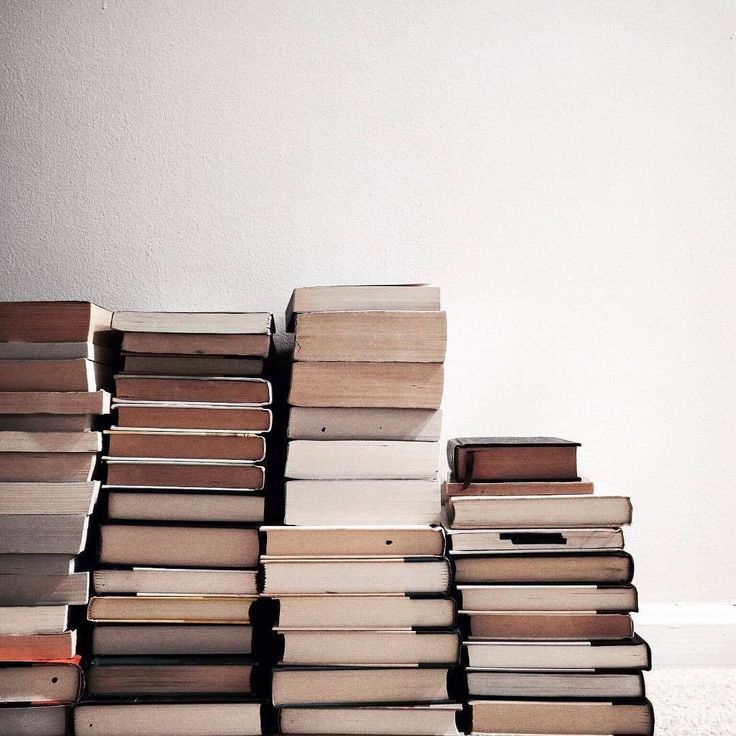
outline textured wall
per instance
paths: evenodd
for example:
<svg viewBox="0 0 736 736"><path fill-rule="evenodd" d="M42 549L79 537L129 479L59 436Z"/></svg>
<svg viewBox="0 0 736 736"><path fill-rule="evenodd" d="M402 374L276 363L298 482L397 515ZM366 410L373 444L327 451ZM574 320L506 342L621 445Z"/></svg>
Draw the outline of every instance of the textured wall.
<svg viewBox="0 0 736 736"><path fill-rule="evenodd" d="M446 400L447 434L550 433L583 441L582 469L611 490L632 495L637 513L628 540L637 558L637 579L644 598L667 600L722 599L736 595L733 582L736 407L733 391L736 155L736 13L731 3L646 2L214 2L5 0L0 5L0 292L3 298L91 298L114 308L265 309L281 312L293 286L321 283L429 280L442 285L451 328Z"/></svg>

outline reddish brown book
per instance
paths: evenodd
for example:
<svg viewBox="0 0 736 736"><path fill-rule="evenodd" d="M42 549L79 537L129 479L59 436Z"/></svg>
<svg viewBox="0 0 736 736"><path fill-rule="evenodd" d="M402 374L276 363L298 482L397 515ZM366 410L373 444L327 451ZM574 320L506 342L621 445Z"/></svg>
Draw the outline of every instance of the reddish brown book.
<svg viewBox="0 0 736 736"><path fill-rule="evenodd" d="M584 640L582 641L632 638L634 634L632 618L626 613L579 613L566 611L545 613L525 612L474 612L468 615L470 637L478 638L503 639Z"/></svg>
<svg viewBox="0 0 736 736"><path fill-rule="evenodd" d="M260 466L236 462L205 463L189 462L141 462L117 461L107 458L108 467L107 484L113 486L152 487L210 488L262 490L264 482L264 469Z"/></svg>
<svg viewBox="0 0 736 736"><path fill-rule="evenodd" d="M116 399L123 400L185 402L229 403L256 405L268 405L271 400L271 386L266 380L255 378L217 378L158 376L137 376L117 375L115 379L116 387Z"/></svg>
<svg viewBox="0 0 736 736"><path fill-rule="evenodd" d="M7 415L24 415L31 414L84 415L88 414L97 415L108 414L110 410L110 395L107 391L84 392L22 392L14 391L8 392L2 391L0 395L0 414Z"/></svg>
<svg viewBox="0 0 736 736"><path fill-rule="evenodd" d="M197 355L267 357L271 347L271 336L267 334L185 334L129 332L124 334L122 342L122 352L133 353L179 355Z"/></svg>
<svg viewBox="0 0 736 736"><path fill-rule="evenodd" d="M454 496L523 496L566 495L587 495L594 493L594 483L585 478L578 481L519 481L473 482L467 485L452 478L442 484L442 495L444 499Z"/></svg>
<svg viewBox="0 0 736 736"><path fill-rule="evenodd" d="M118 426L144 428L152 428L230 430L254 432L266 432L271 429L272 415L269 409L252 407L185 407L156 404L147 405L133 404L119 404L114 407L117 413Z"/></svg>
<svg viewBox="0 0 736 736"><path fill-rule="evenodd" d="M76 359L41 360L0 360L0 391L44 392L93 391L109 387L111 380L111 372L107 365L80 358Z"/></svg>
<svg viewBox="0 0 736 736"><path fill-rule="evenodd" d="M21 301L0 303L0 342L46 342L50 343L67 342L105 341L113 334L110 328L112 313L90 302L76 301Z"/></svg>
<svg viewBox="0 0 736 736"><path fill-rule="evenodd" d="M57 634L0 635L0 661L27 661L66 660L75 657L76 641L76 631L67 631Z"/></svg>
<svg viewBox="0 0 736 736"><path fill-rule="evenodd" d="M93 453L73 452L69 453L57 452L2 452L0 456L0 482L27 482L38 481L61 482L85 482L91 480L96 463L97 455Z"/></svg>
<svg viewBox="0 0 736 736"><path fill-rule="evenodd" d="M161 458L222 459L260 461L265 458L265 441L263 436L241 433L226 434L222 433L191 432L152 432L120 430L111 430L105 433L109 436L109 452L111 456L136 458L141 457Z"/></svg>

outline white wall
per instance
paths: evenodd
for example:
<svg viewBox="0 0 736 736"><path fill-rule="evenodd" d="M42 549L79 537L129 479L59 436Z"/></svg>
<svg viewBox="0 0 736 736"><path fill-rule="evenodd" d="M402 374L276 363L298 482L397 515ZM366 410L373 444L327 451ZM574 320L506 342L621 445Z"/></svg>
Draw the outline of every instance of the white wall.
<svg viewBox="0 0 736 736"><path fill-rule="evenodd" d="M581 468L601 484L633 497L636 513L628 542L637 559L637 580L644 600L713 601L736 597L733 569L736 478L734 372L736 189L736 12L729 2L293 2L5 1L0 4L0 215L1 298L91 298L113 308L268 309L281 313L293 286L323 283L427 280L441 284L451 324L446 401L446 434L550 433L583 441Z"/></svg>

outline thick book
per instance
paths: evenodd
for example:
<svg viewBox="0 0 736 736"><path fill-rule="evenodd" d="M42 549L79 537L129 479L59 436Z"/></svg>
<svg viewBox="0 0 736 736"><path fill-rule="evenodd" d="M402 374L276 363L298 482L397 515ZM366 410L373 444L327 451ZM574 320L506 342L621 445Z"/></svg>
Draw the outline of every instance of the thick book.
<svg viewBox="0 0 736 736"><path fill-rule="evenodd" d="M491 529L518 528L537 529L541 528L610 527L616 528L631 523L632 507L629 498L613 496L516 497L512 498L467 496L450 498L447 508L449 525L454 529L493 528Z"/></svg>
<svg viewBox="0 0 736 736"><path fill-rule="evenodd" d="M414 596L400 594L286 595L277 598L274 626L293 629L305 628L310 629L320 628L331 629L381 629L450 628L456 624L455 602L449 598Z"/></svg>
<svg viewBox="0 0 736 736"><path fill-rule="evenodd" d="M42 604L16 605L4 605L0 606L0 634L49 634L62 633L68 629L69 619L69 609L67 605L61 604L46 605Z"/></svg>
<svg viewBox="0 0 736 736"><path fill-rule="evenodd" d="M0 514L44 514L87 515L91 514L98 497L100 483L94 482L67 483L63 482L52 483L40 482L0 482Z"/></svg>
<svg viewBox="0 0 736 736"><path fill-rule="evenodd" d="M448 544L451 554L470 552L545 552L591 550L607 550L622 549L624 545L623 532L617 528L553 529L508 529L497 529L449 530L447 534Z"/></svg>
<svg viewBox="0 0 736 736"><path fill-rule="evenodd" d="M140 524L102 524L100 528L100 545L99 562L105 565L193 567L253 568L258 564L259 542L257 529L229 527L163 526Z"/></svg>
<svg viewBox="0 0 736 736"><path fill-rule="evenodd" d="M327 442L304 440L295 440L288 443L285 476L290 479L321 480L351 479L358 480L436 480L438 471L438 444L425 442L349 441L335 441ZM435 483L435 494L439 503L439 485Z"/></svg>
<svg viewBox="0 0 736 736"><path fill-rule="evenodd" d="M22 452L0 452L0 482L88 482L92 480L97 462L97 452L40 452L24 451Z"/></svg>
<svg viewBox="0 0 736 736"><path fill-rule="evenodd" d="M235 461L191 460L151 458L116 458L104 457L107 467L107 486L113 486L135 488L205 489L262 490L264 486L265 476L264 468L249 461Z"/></svg>
<svg viewBox="0 0 736 736"><path fill-rule="evenodd" d="M81 358L75 359L32 360L0 360L0 391L39 392L43 391L56 392L92 392L103 389L109 389L112 381L112 371L108 365Z"/></svg>
<svg viewBox="0 0 736 736"><path fill-rule="evenodd" d="M225 624L221 623L191 624L182 623L166 624L156 622L151 624L140 623L124 624L97 624L92 629L92 652L94 656L134 656L223 655L250 655L252 651L253 627L247 624Z"/></svg>
<svg viewBox="0 0 736 736"><path fill-rule="evenodd" d="M446 702L455 696L456 690L452 677L453 671L449 666L399 667L286 667L275 668L272 677L272 701L274 706L299 706L396 703L431 703Z"/></svg>
<svg viewBox="0 0 736 736"><path fill-rule="evenodd" d="M293 357L295 361L342 361L440 363L444 361L447 341L447 325L446 314L441 311L365 311L361 312L315 312L298 315L296 321Z"/></svg>
<svg viewBox="0 0 736 736"><path fill-rule="evenodd" d="M416 525L408 526L393 525L389 526L303 526L296 527L280 526L263 526L260 531L265 538L265 555L287 557L404 556L442 556L445 546L443 530L439 526Z"/></svg>
<svg viewBox="0 0 736 736"><path fill-rule="evenodd" d="M90 517L84 514L15 514L13 515L0 515L0 554L27 555L77 555L85 548Z"/></svg>
<svg viewBox="0 0 736 736"><path fill-rule="evenodd" d="M544 641L467 641L464 645L467 651L469 667L499 670L597 670L601 669L616 670L648 670L651 666L651 655L648 645L638 636L631 639L611 641L554 642Z"/></svg>
<svg viewBox="0 0 736 736"><path fill-rule="evenodd" d="M271 404L271 384L262 378L211 377L189 376L135 375L117 374L115 378L116 400L155 401L194 403L225 403L242 405L263 406Z"/></svg>
<svg viewBox="0 0 736 736"><path fill-rule="evenodd" d="M35 414L54 415L104 415L110 413L111 398L108 392L100 390L93 392L32 392L4 391L0 392L0 415L31 415Z"/></svg>
<svg viewBox="0 0 736 736"><path fill-rule="evenodd" d="M77 734L96 734L107 736L212 736L257 736L262 733L261 720L261 704L257 702L227 702L195 703L164 702L160 703L128 703L82 704L74 709L74 729Z"/></svg>
<svg viewBox="0 0 736 736"><path fill-rule="evenodd" d="M272 339L270 334L186 334L125 332L122 339L122 349L125 354L177 355L194 356L206 355L211 356L268 357L270 351Z"/></svg>
<svg viewBox="0 0 736 736"><path fill-rule="evenodd" d="M251 611L258 598L251 596L176 596L172 595L160 596L130 596L117 595L113 596L94 596L89 602L87 616L90 621L97 622L156 623L249 624L251 621Z"/></svg>
<svg viewBox="0 0 736 736"><path fill-rule="evenodd" d="M58 453L98 453L102 448L102 434L98 432L70 432L26 432L4 431L0 433L0 453L41 453L45 454Z"/></svg>
<svg viewBox="0 0 736 736"><path fill-rule="evenodd" d="M26 343L44 342L49 343L84 342L107 343L114 337L111 328L112 313L90 302L78 301L18 301L16 302L0 302L0 342L5 343L21 342Z"/></svg>
<svg viewBox="0 0 736 736"><path fill-rule="evenodd" d="M438 442L440 438L442 419L442 410L420 409L350 408L290 407L287 435L290 440L360 440L413 441Z"/></svg>
<svg viewBox="0 0 736 736"><path fill-rule="evenodd" d="M539 735L544 734L569 734L572 727L578 734L609 736L647 736L654 733L654 716L651 704L645 700L630 702L600 701L562 701L486 700L469 702L472 733L506 733Z"/></svg>
<svg viewBox="0 0 736 736"><path fill-rule="evenodd" d="M36 605L40 606L57 605L86 605L89 597L89 572L76 572L64 574L18 574L12 575L0 573L0 605Z"/></svg>
<svg viewBox="0 0 736 736"><path fill-rule="evenodd" d="M31 661L26 662L0 663L0 690L4 704L13 703L62 704L75 704L82 693L83 685L83 677L78 656L69 659L45 662Z"/></svg>
<svg viewBox="0 0 736 736"><path fill-rule="evenodd" d="M37 432L84 432L93 430L98 428L99 418L92 414L8 414L0 413L0 431Z"/></svg>
<svg viewBox="0 0 736 736"><path fill-rule="evenodd" d="M279 709L280 734L361 735L369 736L459 736L463 729L458 725L461 720L462 708L461 704L431 704L427 705L328 707L288 707Z"/></svg>
<svg viewBox="0 0 736 736"><path fill-rule="evenodd" d="M179 698L199 696L233 696L246 697L254 693L254 663L250 658L226 656L158 656L139 657L95 657L89 664L87 671L87 693L93 697L166 697Z"/></svg>
<svg viewBox="0 0 736 736"><path fill-rule="evenodd" d="M115 311L112 317L112 328L121 332L165 333L186 334L263 334L268 335L273 332L273 317L270 313L250 312L155 312Z"/></svg>
<svg viewBox="0 0 736 736"><path fill-rule="evenodd" d="M399 311L438 311L441 307L440 287L423 284L397 284L395 285L344 285L301 287L293 291L287 308L285 318L287 329L292 329L294 317L299 314L313 312Z"/></svg>
<svg viewBox="0 0 736 736"><path fill-rule="evenodd" d="M483 612L462 612L466 630L471 638L498 639L553 640L590 640L625 639L633 637L634 633L633 623L630 614L623 613L572 612L568 611L556 612L495 611Z"/></svg>
<svg viewBox="0 0 736 736"><path fill-rule="evenodd" d="M35 551L14 553L4 553L0 551L0 573L10 575L19 574L23 575L30 574L54 575L59 574L67 575L75 570L75 557L79 550L75 552L59 553L39 553Z"/></svg>
<svg viewBox="0 0 736 736"><path fill-rule="evenodd" d="M451 476L442 486L443 500L455 496L531 496L586 495L594 493L594 486L593 482L585 478L573 481L513 481L473 482L466 484L455 479Z"/></svg>
<svg viewBox="0 0 736 736"><path fill-rule="evenodd" d="M262 374L264 369L264 360L260 358L241 358L225 356L206 356L129 354L124 356L123 373L130 375L181 375L204 376L258 376Z"/></svg>
<svg viewBox="0 0 736 736"><path fill-rule="evenodd" d="M109 445L108 450L109 455L115 457L226 460L245 460L258 462L264 459L266 450L265 441L262 435L243 432L219 432L195 431L185 432L167 431L162 429L150 430L111 429L106 431Z"/></svg>
<svg viewBox="0 0 736 736"><path fill-rule="evenodd" d="M464 611L592 611L629 612L638 610L638 598L636 588L630 585L521 585L461 585L457 586L459 605Z"/></svg>
<svg viewBox="0 0 736 736"><path fill-rule="evenodd" d="M619 584L632 582L634 568L633 559L625 552L615 551L611 552L558 554L552 553L520 554L501 553L486 555L453 556L456 583L560 583Z"/></svg>
<svg viewBox="0 0 736 736"><path fill-rule="evenodd" d="M47 634L22 634L0 635L0 661L13 661L17 662L72 659L75 655L76 645L76 631L66 631L61 633Z"/></svg>
<svg viewBox="0 0 736 736"><path fill-rule="evenodd" d="M440 521L441 507L437 482L430 480L291 480L286 483L284 523L288 525L373 525L436 524Z"/></svg>
<svg viewBox="0 0 736 736"><path fill-rule="evenodd" d="M447 446L448 463L454 476L465 483L495 481L578 481L576 454L579 443L552 437L476 437L451 439Z"/></svg>
<svg viewBox="0 0 736 736"><path fill-rule="evenodd" d="M119 357L119 350L115 344L98 344L86 341L76 341L74 342L0 342L0 360L16 360L30 361L86 359L99 363L115 364Z"/></svg>
<svg viewBox="0 0 736 736"><path fill-rule="evenodd" d="M16 706L8 706L0 708L0 732L9 736L67 736L67 719L68 707L64 705L30 705L24 704Z"/></svg>
<svg viewBox="0 0 736 736"><path fill-rule="evenodd" d="M311 407L329 407L438 409L442 399L444 379L443 363L390 363L344 362L297 362L292 365L292 375L288 401L292 406Z"/></svg>
<svg viewBox="0 0 736 736"><path fill-rule="evenodd" d="M91 572L93 585L97 594L184 595L221 595L257 595L256 570L158 568L152 567L132 567L127 569L98 569Z"/></svg>
<svg viewBox="0 0 736 736"><path fill-rule="evenodd" d="M172 493L163 493L151 491L110 490L107 497L108 505L108 518L112 520L135 520L187 522L258 523L263 522L265 499L250 492L212 493L203 494L194 492Z"/></svg>
<svg viewBox="0 0 736 736"><path fill-rule="evenodd" d="M375 630L277 629L277 654L279 663L294 665L363 665L458 664L460 653L460 635L455 631L417 630L409 631Z"/></svg>
<svg viewBox="0 0 736 736"><path fill-rule="evenodd" d="M329 559L287 558L261 558L263 579L261 592L267 595L329 593L403 593L447 595L451 582L451 572L447 560L440 558L409 557L405 558Z"/></svg>
<svg viewBox="0 0 736 736"><path fill-rule="evenodd" d="M272 424L272 410L260 407L243 407L216 405L184 406L175 403L155 402L136 402L134 403L114 403L113 408L117 415L118 426L113 429L134 428L143 429L156 428L160 429L236 431L259 433L270 431Z"/></svg>

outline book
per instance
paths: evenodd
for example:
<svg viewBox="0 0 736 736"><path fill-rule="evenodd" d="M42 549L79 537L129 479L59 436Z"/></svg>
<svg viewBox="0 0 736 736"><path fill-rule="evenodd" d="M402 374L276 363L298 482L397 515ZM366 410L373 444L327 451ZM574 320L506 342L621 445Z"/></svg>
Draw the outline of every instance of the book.
<svg viewBox="0 0 736 736"><path fill-rule="evenodd" d="M510 671L483 670L471 668L467 670L467 681L468 691L471 698L560 698L573 699L643 698L645 694L644 680L641 672L637 671L556 672Z"/></svg>
<svg viewBox="0 0 736 736"><path fill-rule="evenodd" d="M156 401L196 403L227 403L258 406L271 404L271 384L262 378L210 377L193 376L135 375L117 374L115 378L116 396L117 400Z"/></svg>
<svg viewBox="0 0 736 736"><path fill-rule="evenodd" d="M0 605L0 634L49 634L62 633L68 629L69 619L69 609L67 605L42 605L33 603L29 605Z"/></svg>
<svg viewBox="0 0 736 736"><path fill-rule="evenodd" d="M465 557L456 556L453 558L455 569L455 579L457 583L588 583L592 584L607 583L629 583L633 576L633 560L627 553L617 551L613 552L557 554L553 553L521 554L498 553L484 556L476 555Z"/></svg>
<svg viewBox="0 0 736 736"><path fill-rule="evenodd" d="M425 284L402 284L398 285L351 285L302 287L294 290L286 310L285 320L288 329L293 328L293 318L299 314L313 312L373 311L377 310L400 311L436 311L440 309L440 288Z"/></svg>
<svg viewBox="0 0 736 736"><path fill-rule="evenodd" d="M102 434L98 432L22 432L6 431L0 433L0 453L42 453L46 454L55 453L98 453L102 448Z"/></svg>
<svg viewBox="0 0 736 736"><path fill-rule="evenodd" d="M0 359L0 391L39 392L43 391L56 392L92 392L109 388L111 383L111 371L108 365L81 358L76 359L28 360L20 360Z"/></svg>
<svg viewBox="0 0 736 736"><path fill-rule="evenodd" d="M102 624L94 626L92 632L92 651L95 656L229 655L250 655L252 651L253 627L247 624L187 624L183 623L165 624L156 622L152 624L139 623L127 624Z"/></svg>
<svg viewBox="0 0 736 736"><path fill-rule="evenodd" d="M186 334L125 332L122 339L122 349L125 354L180 355L191 356L207 355L211 356L268 357L271 346L271 334Z"/></svg>
<svg viewBox="0 0 736 736"><path fill-rule="evenodd" d="M415 409L438 409L442 399L444 376L442 363L390 363L344 362L297 362L292 365L292 374L288 400L290 405L305 407L337 407Z"/></svg>
<svg viewBox="0 0 736 736"><path fill-rule="evenodd" d="M450 498L448 502L448 521L453 529L491 528L496 529L520 528L535 529L546 528L605 527L617 528L631 522L632 508L630 500L626 497L604 496L517 497L511 498L466 496Z"/></svg>
<svg viewBox="0 0 736 736"><path fill-rule="evenodd" d="M0 605L69 605L85 605L88 599L89 591L89 573L84 572L62 574L0 574Z"/></svg>
<svg viewBox="0 0 736 736"><path fill-rule="evenodd" d="M78 656L67 660L62 660L55 662L20 662L0 665L0 691L2 695L3 704L14 703L57 704L74 704L81 694L83 686L83 678Z"/></svg>
<svg viewBox="0 0 736 736"><path fill-rule="evenodd" d="M447 559L429 557L344 559L274 558L262 557L261 562L263 573L262 593L269 595L321 593L403 593L447 595L451 580L451 573Z"/></svg>
<svg viewBox="0 0 736 736"><path fill-rule="evenodd" d="M399 629L430 628L450 628L456 624L456 614L454 601L448 598L416 597L402 593L394 594L381 593L372 595L368 594L336 595L331 594L311 595L282 595L277 600L274 626L286 629Z"/></svg>
<svg viewBox="0 0 736 736"><path fill-rule="evenodd" d="M48 634L10 634L0 635L0 660L19 662L70 659L75 656L76 644L76 631L65 631L60 633Z"/></svg>
<svg viewBox="0 0 736 736"><path fill-rule="evenodd" d="M472 482L467 485L451 477L442 486L442 492L443 500L455 496L547 496L591 494L595 491L593 482L585 478L575 481L508 481Z"/></svg>
<svg viewBox="0 0 736 736"><path fill-rule="evenodd" d="M161 493L150 491L139 492L110 490L108 494L108 519L113 520L134 520L188 522L257 523L264 521L264 499L249 492L216 493L204 494L194 492L176 493Z"/></svg>
<svg viewBox="0 0 736 736"><path fill-rule="evenodd" d="M257 702L229 702L195 703L164 702L160 703L129 703L83 704L74 709L74 725L75 733L97 734L107 736L194 736L256 736L261 733L261 704Z"/></svg>
<svg viewBox="0 0 736 736"><path fill-rule="evenodd" d="M569 734L573 726L576 733L583 734L611 736L647 736L654 733L654 718L651 704L647 701L636 702L548 701L487 700L470 702L472 733Z"/></svg>
<svg viewBox="0 0 736 736"><path fill-rule="evenodd" d="M90 302L76 301L23 301L11 302L0 302L0 342L5 343L21 342L26 343L71 343L88 342L104 344L114 338L111 328L112 313Z"/></svg>
<svg viewBox="0 0 736 736"><path fill-rule="evenodd" d="M69 452L26 452L0 452L0 482L88 482L92 480L97 462L97 453Z"/></svg>
<svg viewBox="0 0 736 736"><path fill-rule="evenodd" d="M64 736L68 733L66 727L68 707L61 705L24 705L10 706L0 708L0 732L9 736Z"/></svg>
<svg viewBox="0 0 736 736"><path fill-rule="evenodd" d="M430 667L278 667L272 671L272 701L274 706L302 705L306 706L366 703L426 703L448 701L454 691L451 681L451 669L446 666Z"/></svg>
<svg viewBox="0 0 736 736"><path fill-rule="evenodd" d="M166 594L189 595L248 595L257 596L256 570L158 568L150 567L134 567L127 569L97 569L92 572L92 579L95 591L99 594Z"/></svg>
<svg viewBox="0 0 736 736"><path fill-rule="evenodd" d="M42 414L47 415L102 415L110 413L110 393L101 390L93 392L38 392L0 391L0 414L9 415Z"/></svg>
<svg viewBox="0 0 736 736"><path fill-rule="evenodd" d="M112 317L112 328L121 332L163 333L212 335L219 334L261 334L270 335L273 331L273 319L270 313L220 312L155 312L133 311L115 311Z"/></svg>
<svg viewBox="0 0 736 736"><path fill-rule="evenodd" d="M493 551L506 552L540 552L623 549L624 544L623 533L619 528L553 529L490 529L448 530L447 535L450 554Z"/></svg>
<svg viewBox="0 0 736 736"><path fill-rule="evenodd" d="M139 428L143 429L154 428L164 429L238 431L257 433L270 431L272 424L272 414L269 409L258 407L239 407L223 405L212 405L184 406L174 403L156 402L116 403L112 406L117 415L118 426L113 428L117 430Z"/></svg>
<svg viewBox="0 0 736 736"><path fill-rule="evenodd" d="M87 693L93 697L125 697L152 696L182 698L190 696L223 695L249 696L253 693L254 664L252 660L237 657L148 656L144 657L95 657L89 664L87 675Z"/></svg>
<svg viewBox="0 0 736 736"><path fill-rule="evenodd" d="M381 440L438 442L440 438L442 415L441 409L418 409L290 407L287 436L291 440Z"/></svg>
<svg viewBox="0 0 736 736"><path fill-rule="evenodd" d="M216 567L252 568L258 564L259 541L257 529L221 527L172 526L101 524L100 529L100 547L99 560L102 564L135 566Z"/></svg>
<svg viewBox="0 0 736 736"><path fill-rule="evenodd" d="M137 430L139 431L111 429L105 431L109 444L108 449L109 455L114 457L198 459L221 460L244 460L259 462L265 458L266 447L263 436L244 432L217 433L202 431L181 432L160 430Z"/></svg>
<svg viewBox="0 0 736 736"><path fill-rule="evenodd" d="M437 476L438 448L437 443L417 442L350 441L336 441L326 442L303 440L295 440L288 443L285 477L291 479L318 480L336 480L340 479L361 480L435 480ZM436 500L439 505L439 487L434 482Z"/></svg>
<svg viewBox="0 0 736 736"><path fill-rule="evenodd" d="M383 630L325 630L281 629L277 630L278 663L297 665L326 665L375 664L388 665L417 664L457 664L460 654L460 637L456 631L439 632L434 630L397 631Z"/></svg>
<svg viewBox="0 0 736 736"><path fill-rule="evenodd" d="M634 638L614 641L551 642L539 641L469 641L464 644L467 651L469 667L499 670L610 670L616 669L633 670L648 670L651 666L651 656L647 645L639 636Z"/></svg>
<svg viewBox="0 0 736 736"><path fill-rule="evenodd" d="M7 554L36 556L37 555L77 555L83 550L86 543L89 519L88 515L60 514L15 514L11 515L0 515L0 553Z"/></svg>
<svg viewBox="0 0 736 736"><path fill-rule="evenodd" d="M39 482L0 482L0 514L25 514L29 515L40 514L90 515L97 500L100 486L99 482L91 482L70 483L62 482L51 483Z"/></svg>
<svg viewBox="0 0 736 736"><path fill-rule="evenodd" d="M457 736L463 731L457 727L462 708L460 704L427 704L429 705L333 707L286 707L279 710L280 734L357 734L384 736L401 734L419 736Z"/></svg>
<svg viewBox="0 0 736 736"><path fill-rule="evenodd" d="M467 630L470 638L545 640L598 640L631 638L634 634L633 623L630 614L622 613L571 612L527 612L523 611L485 612L475 612L462 613L467 622Z"/></svg>
<svg viewBox="0 0 736 736"><path fill-rule="evenodd" d="M436 524L440 518L440 504L437 482L429 480L291 480L286 483L284 523L288 525L371 525Z"/></svg>
<svg viewBox="0 0 736 736"><path fill-rule="evenodd" d="M355 361L378 362L443 363L445 356L447 333L446 313L440 311L352 311L303 313L297 316L295 324L295 342L293 356L294 361Z"/></svg>
<svg viewBox="0 0 736 736"><path fill-rule="evenodd" d="M98 363L115 364L119 357L119 352L116 345L110 344L103 345L85 341L75 342L0 342L0 360L37 361L86 359Z"/></svg>
<svg viewBox="0 0 736 736"><path fill-rule="evenodd" d="M264 362L262 358L244 358L201 355L163 355L129 354L124 357L124 373L128 375L174 375L210 376L216 375L223 376L260 376L264 369Z"/></svg>
<svg viewBox="0 0 736 736"><path fill-rule="evenodd" d="M551 437L478 437L450 439L447 446L448 463L454 476L465 483L496 481L578 481L576 454L579 443Z"/></svg>
<svg viewBox="0 0 736 736"><path fill-rule="evenodd" d="M6 414L0 413L0 431L37 432L83 432L97 429L98 417L92 414Z"/></svg>
<svg viewBox="0 0 736 736"><path fill-rule="evenodd" d="M265 540L264 554L268 556L299 557L389 556L393 555L401 557L410 555L441 556L446 545L442 528L423 525L398 526L359 526L355 527L337 526L263 526L260 530Z"/></svg>
<svg viewBox="0 0 736 736"><path fill-rule="evenodd" d="M156 596L148 595L116 596L95 596L90 599L88 607L88 620L95 622L127 622L194 623L213 624L217 623L240 624L247 624L251 622L251 611L258 598L249 596Z"/></svg>
<svg viewBox="0 0 736 736"><path fill-rule="evenodd" d="M463 610L470 611L614 611L625 612L638 610L637 589L632 585L605 586L587 585L529 585L525 586L505 585L457 585L459 604Z"/></svg>
<svg viewBox="0 0 736 736"><path fill-rule="evenodd" d="M33 551L26 553L0 553L0 574L68 574L74 570L74 556L78 553L40 553Z"/></svg>
<svg viewBox="0 0 736 736"><path fill-rule="evenodd" d="M264 468L249 461L225 461L135 458L118 458L102 457L107 466L107 486L137 488L220 489L249 490L259 491L263 489L265 477Z"/></svg>

